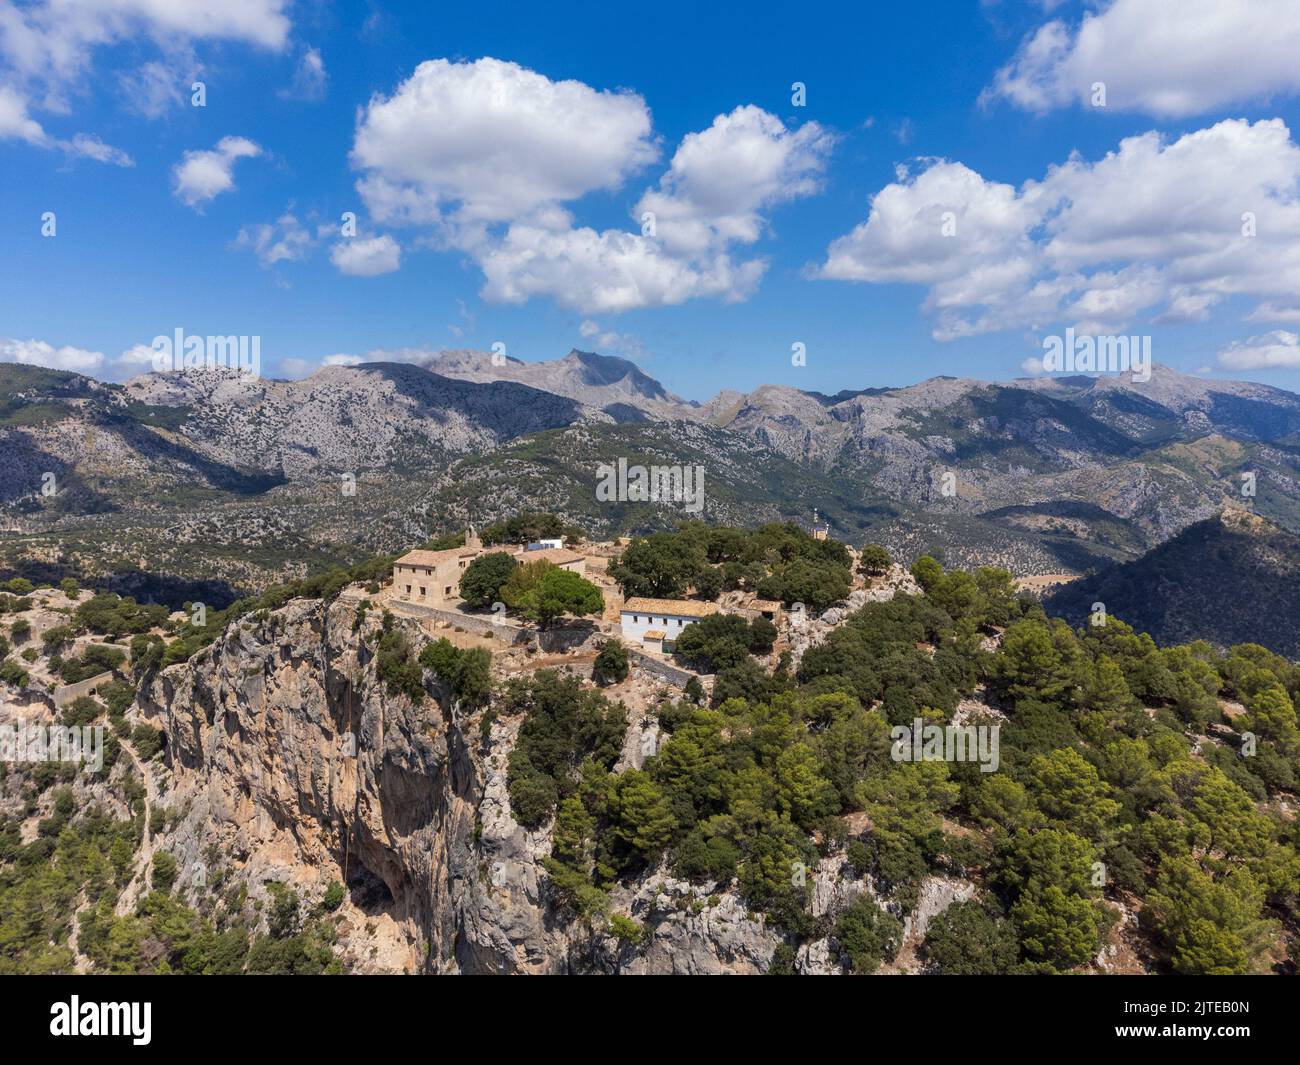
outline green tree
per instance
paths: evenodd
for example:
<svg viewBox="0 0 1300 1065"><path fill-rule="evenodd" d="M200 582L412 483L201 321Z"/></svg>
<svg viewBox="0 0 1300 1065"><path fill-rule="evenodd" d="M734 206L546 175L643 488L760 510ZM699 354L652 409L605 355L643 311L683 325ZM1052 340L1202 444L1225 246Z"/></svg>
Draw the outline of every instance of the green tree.
<svg viewBox="0 0 1300 1065"><path fill-rule="evenodd" d="M1170 963L1175 973L1195 975L1233 975L1247 972L1266 944L1266 927L1259 918L1262 896L1257 884L1246 870L1238 870L1226 881L1217 882L1197 867L1191 857L1180 856L1167 858L1162 864L1141 918L1153 930L1168 949Z"/></svg>
<svg viewBox="0 0 1300 1065"><path fill-rule="evenodd" d="M169 853L160 851L154 854L151 869L151 885L154 890L165 894L170 893L178 874L176 859Z"/></svg>
<svg viewBox="0 0 1300 1065"><path fill-rule="evenodd" d="M897 918L883 910L868 896L860 895L837 917L834 933L842 951L848 956L850 969L856 974L867 975L874 973L882 961L893 958L901 941L902 925Z"/></svg>
<svg viewBox="0 0 1300 1065"><path fill-rule="evenodd" d="M620 585L626 598L636 596L676 598L682 595L688 584L697 578L705 562L704 546L676 534L661 533L645 537L633 538L619 559L610 564L608 572Z"/></svg>
<svg viewBox="0 0 1300 1065"><path fill-rule="evenodd" d="M487 607L498 601L502 587L519 564L515 558L504 552L492 552L479 556L469 563L461 577L459 584L459 593L468 606L475 608Z"/></svg>
<svg viewBox="0 0 1300 1065"><path fill-rule="evenodd" d="M868 543L862 549L859 561L859 571L868 576L880 576L887 572L893 563L892 557L887 549L878 543Z"/></svg>
<svg viewBox="0 0 1300 1065"><path fill-rule="evenodd" d="M671 809L662 791L648 774L639 770L629 770L619 776L610 796L611 834L615 852L622 856L622 866L651 862L663 851L672 837L675 825Z"/></svg>
<svg viewBox="0 0 1300 1065"><path fill-rule="evenodd" d="M694 591L695 596L706 601L715 601L723 590L724 582L723 573L718 567L706 566L699 570L693 579Z"/></svg>
<svg viewBox="0 0 1300 1065"><path fill-rule="evenodd" d="M944 975L1003 975L1015 971L1019 950L1014 931L1009 924L990 904L970 900L953 904L931 920L921 950L922 956Z"/></svg>
<svg viewBox="0 0 1300 1065"><path fill-rule="evenodd" d="M627 679L630 669L627 648L618 639L610 639L603 644L594 663L593 676L598 684L618 683Z"/></svg>

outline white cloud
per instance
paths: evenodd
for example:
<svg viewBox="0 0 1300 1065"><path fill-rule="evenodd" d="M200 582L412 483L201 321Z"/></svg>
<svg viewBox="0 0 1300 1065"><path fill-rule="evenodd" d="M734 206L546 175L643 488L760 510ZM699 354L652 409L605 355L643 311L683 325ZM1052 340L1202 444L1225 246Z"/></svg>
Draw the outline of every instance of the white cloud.
<svg viewBox="0 0 1300 1065"><path fill-rule="evenodd" d="M0 139L18 139L37 146L45 146L49 140L41 124L28 116L26 99L12 88L0 84Z"/></svg>
<svg viewBox="0 0 1300 1065"><path fill-rule="evenodd" d="M296 68L291 86L279 92L281 98L315 101L323 99L326 93L327 75L321 54L317 48L308 47L303 53Z"/></svg>
<svg viewBox="0 0 1300 1065"><path fill-rule="evenodd" d="M148 39L163 48L172 48L179 42L202 39L239 41L279 51L286 43L291 23L285 13L289 0L223 0L222 4L203 0L42 0L20 7L7 1L0 8L0 53L13 76L24 82L41 85L56 101L70 82L88 70L94 49L122 42Z"/></svg>
<svg viewBox="0 0 1300 1065"><path fill-rule="evenodd" d="M201 67L191 51L178 69L174 62L150 61L130 70L120 72L117 77L121 96L129 109L147 118L156 119L168 111L185 104L188 88L201 71Z"/></svg>
<svg viewBox="0 0 1300 1065"><path fill-rule="evenodd" d="M1062 321L1095 332L1113 332L1148 310L1160 321L1202 321L1220 301L1236 294L1286 303L1300 287L1300 153L1282 121L1229 120L1169 142L1154 132L1125 139L1102 159L1091 163L1077 156L1017 188L988 180L959 163L932 160L918 176L905 174L874 196L867 221L833 242L813 277L876 283L905 282L929 286L924 308L936 316L935 335L943 339Z"/></svg>
<svg viewBox="0 0 1300 1065"><path fill-rule="evenodd" d="M575 81L556 82L512 63L483 58L473 63L426 62L389 97L376 96L360 117L351 161L363 174L357 185L372 216L382 223L428 226L434 244L466 252L485 273L484 298L509 303L545 295L588 313L609 313L709 296L738 301L752 294L767 265L761 258L735 261L731 248L756 242L766 230L765 210L815 191L834 138L814 122L792 130L755 106L718 116L708 129L684 137L661 180L636 203L629 229L598 230L577 225L568 204L594 191L618 189L659 155L648 110L640 95L599 91Z"/></svg>
<svg viewBox="0 0 1300 1065"><path fill-rule="evenodd" d="M1011 62L998 73L983 99L1002 98L1024 109L1041 112L1078 103L1090 106L1094 82L1105 84L1105 108L1177 118L1300 91L1300 6L1292 0L1251 0L1242 3L1219 0L1112 0L1099 11L1086 13L1078 26L1059 19L1046 23L1024 41Z"/></svg>
<svg viewBox="0 0 1300 1065"><path fill-rule="evenodd" d="M188 206L196 207L209 201L219 194L234 188L233 169L237 159L255 157L263 153L259 145L244 137L228 136L219 141L214 150L187 151L180 162L173 168L174 195Z"/></svg>
<svg viewBox="0 0 1300 1065"><path fill-rule="evenodd" d="M151 346L144 344L135 344L129 349L123 352L116 361L118 367L125 371L144 372L152 369L157 354Z"/></svg>
<svg viewBox="0 0 1300 1065"><path fill-rule="evenodd" d="M390 235L384 234L369 238L357 237L340 241L332 247L330 257L332 262L340 272L347 275L368 277L390 273L400 268L401 247Z"/></svg>
<svg viewBox="0 0 1300 1065"><path fill-rule="evenodd" d="M93 135L79 133L70 139L64 140L49 136L40 124L28 115L28 101L14 89L0 85L0 140L17 139L37 147L56 149L75 157L83 157L120 166L133 166L133 161L127 153L104 143Z"/></svg>
<svg viewBox="0 0 1300 1065"><path fill-rule="evenodd" d="M43 340L33 339L0 338L0 362L17 362L80 373L106 380L122 379L153 370L155 349L139 342L112 359L99 351L67 345L57 347Z"/></svg>
<svg viewBox="0 0 1300 1065"><path fill-rule="evenodd" d="M657 241L624 231L572 227L568 214L546 219L547 224L513 223L502 238L482 242L471 250L486 279L482 294L488 300L517 303L535 296L548 296L586 313L617 313L642 307L673 305L698 297L717 297L736 302L752 295L767 265L759 259L736 263L725 253L694 261L668 254Z"/></svg>
<svg viewBox="0 0 1300 1065"><path fill-rule="evenodd" d="M1300 368L1300 335L1284 330L1279 330L1231 343L1219 352L1217 358L1218 367L1235 371L1280 368Z"/></svg>
<svg viewBox="0 0 1300 1065"><path fill-rule="evenodd" d="M1300 307L1279 305L1267 300L1255 308L1245 316L1245 320L1250 321L1281 322L1300 322Z"/></svg>
<svg viewBox="0 0 1300 1065"><path fill-rule="evenodd" d="M270 267L282 262L302 261L316 244L319 236L303 225L292 210L288 210L272 223L253 224L241 227L233 243L234 248L252 250L263 267Z"/></svg>
<svg viewBox="0 0 1300 1065"><path fill-rule="evenodd" d="M103 353L66 345L57 348L47 342L35 339L24 340L10 338L0 340L0 362L21 363L88 374L100 369L107 362Z"/></svg>
<svg viewBox="0 0 1300 1065"><path fill-rule="evenodd" d="M106 144L93 134L79 134L67 141L57 141L58 146L70 154L124 167L134 166L134 161L125 151Z"/></svg>
<svg viewBox="0 0 1300 1065"><path fill-rule="evenodd" d="M62 115L71 111L71 99L85 94L87 86L94 83L93 58L97 49L127 44L135 48L149 42L163 52L163 59L150 61L117 76L119 95L129 109L154 118L182 99L178 72L197 73L200 68L190 43L199 40L234 41L279 51L286 44L291 23L285 13L290 0L95 0L37 0L20 6L10 0L0 0L0 140L17 137L32 145L118 165L131 165L130 157L91 134L79 133L65 139L52 136L26 112L36 110Z"/></svg>
<svg viewBox="0 0 1300 1065"><path fill-rule="evenodd" d="M486 57L471 63L453 63L443 59L426 61L389 97L374 96L360 118L352 152L353 165L367 174L359 186L372 214L380 221L428 221L453 211L460 224L505 221L550 203L574 199L592 190L617 188L629 174L657 158L657 150L650 137L651 118L642 98L632 93L599 92L577 81L554 81L515 64Z"/></svg>
<svg viewBox="0 0 1300 1065"><path fill-rule="evenodd" d="M328 355L317 361L296 357L281 359L279 366L280 370L292 378L300 378L309 376L323 367L336 366L355 366L366 360L364 357L348 354L339 353Z"/></svg>
<svg viewBox="0 0 1300 1065"><path fill-rule="evenodd" d="M684 136L656 190L647 191L633 212L638 220L647 212L654 213L657 238L669 252L697 254L717 250L732 242L751 244L759 239L765 224L760 212L777 204L812 194L819 189L821 174L834 139L831 134L813 122L789 131L777 117L751 105L717 116L709 129Z"/></svg>

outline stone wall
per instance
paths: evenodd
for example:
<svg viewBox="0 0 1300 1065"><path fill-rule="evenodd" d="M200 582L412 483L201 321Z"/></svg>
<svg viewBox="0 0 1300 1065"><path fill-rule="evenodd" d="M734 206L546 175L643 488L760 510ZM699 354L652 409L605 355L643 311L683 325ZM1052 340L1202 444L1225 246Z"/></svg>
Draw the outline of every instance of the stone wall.
<svg viewBox="0 0 1300 1065"><path fill-rule="evenodd" d="M80 682L63 686L56 688L53 694L54 707L61 710L65 705L82 696L93 695L98 686L114 679L114 672L108 671Z"/></svg>
<svg viewBox="0 0 1300 1065"><path fill-rule="evenodd" d="M693 672L674 665L667 660L648 655L631 646L627 646L631 665L637 669L641 669L661 680L679 687L684 687L692 676L697 676ZM708 678L700 677L702 682Z"/></svg>

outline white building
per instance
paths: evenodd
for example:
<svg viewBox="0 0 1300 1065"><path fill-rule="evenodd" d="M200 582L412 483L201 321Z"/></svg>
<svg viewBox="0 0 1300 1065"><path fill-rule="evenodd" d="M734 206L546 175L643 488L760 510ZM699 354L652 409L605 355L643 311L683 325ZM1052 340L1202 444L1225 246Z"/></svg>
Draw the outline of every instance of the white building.
<svg viewBox="0 0 1300 1065"><path fill-rule="evenodd" d="M621 633L626 641L643 649L671 651L680 632L688 625L719 611L717 603L698 601L633 597L625 601L621 611Z"/></svg>

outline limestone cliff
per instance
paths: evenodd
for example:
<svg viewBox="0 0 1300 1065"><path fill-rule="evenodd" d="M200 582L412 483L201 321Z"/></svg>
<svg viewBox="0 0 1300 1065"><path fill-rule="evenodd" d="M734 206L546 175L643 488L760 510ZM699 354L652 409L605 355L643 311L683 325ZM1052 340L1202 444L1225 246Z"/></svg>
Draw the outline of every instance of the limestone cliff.
<svg viewBox="0 0 1300 1065"><path fill-rule="evenodd" d="M484 734L480 718L464 716L430 673L424 674L430 695L417 705L380 683L363 638L380 624L345 596L333 603L296 599L277 611L246 617L196 658L163 671L140 696L139 713L167 734L168 781L156 791L169 828L146 839L146 853L166 848L180 864L182 882L246 886L250 904L267 901L269 881L291 885L307 900L319 899L330 882L346 881L350 896L339 913L340 949L355 971L472 973L653 972L762 972L781 938L735 899L653 873L614 893L614 906L652 928L651 941L637 949L555 914L540 861L549 850L547 832L528 832L512 818L506 791L506 763L519 720L499 717ZM139 886L120 902L129 907Z"/></svg>

